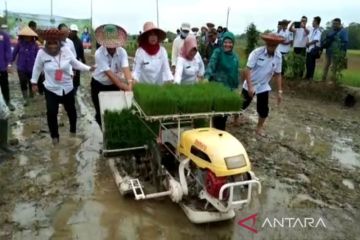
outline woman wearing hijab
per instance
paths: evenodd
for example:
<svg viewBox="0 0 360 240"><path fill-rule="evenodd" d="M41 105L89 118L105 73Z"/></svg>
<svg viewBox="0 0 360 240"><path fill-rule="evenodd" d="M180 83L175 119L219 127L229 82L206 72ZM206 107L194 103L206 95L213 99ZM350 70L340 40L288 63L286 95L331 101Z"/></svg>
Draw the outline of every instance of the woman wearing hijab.
<svg viewBox="0 0 360 240"><path fill-rule="evenodd" d="M223 35L222 47L215 49L211 57L205 73L205 79L208 79L210 81L218 82L229 88L231 90L238 88L239 82L239 59L234 51L235 37L233 33L229 32L225 32ZM226 123L227 117L213 117L213 123L214 127L221 130L225 130Z"/></svg>
<svg viewBox="0 0 360 240"><path fill-rule="evenodd" d="M37 53L39 49L38 45L36 42L37 35L30 27L26 26L19 33L19 40L13 51L12 62L13 62L17 59L16 65L22 93L24 100L24 106L28 106L28 96L32 97L31 81L33 67Z"/></svg>
<svg viewBox="0 0 360 240"><path fill-rule="evenodd" d="M184 41L183 46L180 51L180 55L177 60L175 75L174 79L175 83L182 84L193 84L203 77L204 73L204 64L200 55L197 48L197 41L195 36L189 34Z"/></svg>
<svg viewBox="0 0 360 240"><path fill-rule="evenodd" d="M53 144L55 145L59 143L58 121L57 116L60 103L63 104L68 116L70 124L70 135L76 135L76 127L77 115L75 105L74 91L72 75L72 68L84 71L90 71L94 68L79 62L68 47L62 47L61 40L63 37L63 32L56 29L50 29L48 30L40 31L40 35L46 42L44 49L39 50L35 60L31 81L33 91L38 91L37 83L41 72L44 71L45 75L44 87L47 111L47 120L49 129Z"/></svg>
<svg viewBox="0 0 360 240"><path fill-rule="evenodd" d="M171 72L168 60L168 56L165 48L159 44L166 38L166 33L162 30L158 28L151 22L146 22L143 27L143 32L138 39L139 47L136 52L134 60L134 66L132 75L135 81L143 83L157 84L161 85L165 82L173 80L173 76Z"/></svg>

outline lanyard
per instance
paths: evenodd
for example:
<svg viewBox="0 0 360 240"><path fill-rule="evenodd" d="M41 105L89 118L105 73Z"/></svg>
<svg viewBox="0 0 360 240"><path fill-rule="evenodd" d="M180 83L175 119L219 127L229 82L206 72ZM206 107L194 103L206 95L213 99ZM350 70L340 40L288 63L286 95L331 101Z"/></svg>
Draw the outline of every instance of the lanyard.
<svg viewBox="0 0 360 240"><path fill-rule="evenodd" d="M53 57L55 62L58 64L58 69L60 69L61 57L61 50L59 53L59 61L57 61L55 57Z"/></svg>

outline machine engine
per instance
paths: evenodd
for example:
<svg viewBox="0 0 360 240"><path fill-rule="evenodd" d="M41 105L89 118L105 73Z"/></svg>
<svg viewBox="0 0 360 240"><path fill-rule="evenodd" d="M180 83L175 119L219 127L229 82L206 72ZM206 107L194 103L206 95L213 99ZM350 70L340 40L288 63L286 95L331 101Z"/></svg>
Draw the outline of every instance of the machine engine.
<svg viewBox="0 0 360 240"><path fill-rule="evenodd" d="M228 182L228 178L226 177L217 177L212 171L208 170L206 170L205 180L205 184L206 190L210 195L216 198L219 198L219 193L222 186Z"/></svg>

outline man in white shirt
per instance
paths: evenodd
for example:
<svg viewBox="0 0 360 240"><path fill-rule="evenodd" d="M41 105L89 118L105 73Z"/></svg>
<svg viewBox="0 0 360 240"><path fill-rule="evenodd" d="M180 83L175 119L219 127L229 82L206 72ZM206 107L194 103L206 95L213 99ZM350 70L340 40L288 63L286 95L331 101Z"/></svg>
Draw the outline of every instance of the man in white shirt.
<svg viewBox="0 0 360 240"><path fill-rule="evenodd" d="M180 52L180 50L182 47L185 39L188 35L191 29L190 24L188 23L182 23L181 27L180 28L180 35L176 37L174 41L172 46L171 65L172 72L175 73L175 69L177 61L177 57L179 56Z"/></svg>
<svg viewBox="0 0 360 240"><path fill-rule="evenodd" d="M254 96L257 95L257 111L259 116L256 130L256 134L260 136L264 136L263 129L264 122L268 116L269 110L268 102L269 100L269 93L271 90L269 83L274 76L277 84L278 94L277 96L278 104L280 104L282 100L282 79L281 75L282 63L282 54L276 49L278 45L284 41L285 39L275 34L267 34L262 36L262 38L265 42L267 46L260 47L252 51L249 56L245 73L245 80L243 86L242 94L244 98L243 109L246 109L250 104Z"/></svg>
<svg viewBox="0 0 360 240"><path fill-rule="evenodd" d="M290 26L289 31L293 33L294 35L293 45L294 49L294 53L305 57L306 55L306 51L307 35L309 34L309 30L306 26L307 22L307 17L303 15L300 22L293 22ZM302 67L299 71L298 75L300 76L296 76L302 78L303 76L304 67Z"/></svg>
<svg viewBox="0 0 360 240"><path fill-rule="evenodd" d="M321 53L320 48L321 35L322 33L319 27L320 25L321 19L318 15L317 17L314 17L312 25L313 25L313 27L310 32L308 36L308 40L306 46L307 46L306 65L306 77L304 77L308 80L313 80L313 78L315 70L316 63L316 59L319 58Z"/></svg>
<svg viewBox="0 0 360 240"><path fill-rule="evenodd" d="M71 53L73 53L75 57L77 56L75 47L73 41L68 38L70 33L70 31L67 25L63 23L61 23L60 25L59 23L58 30L64 32L64 37L63 35L62 42L63 46L68 47L70 49Z"/></svg>
<svg viewBox="0 0 360 240"><path fill-rule="evenodd" d="M285 39L285 41L279 45L277 49L282 55L282 74L283 76L286 70L286 61L285 56L289 53L291 45L293 42L293 34L287 29L289 22L288 20L281 20L278 25L280 26L277 32L277 34Z"/></svg>

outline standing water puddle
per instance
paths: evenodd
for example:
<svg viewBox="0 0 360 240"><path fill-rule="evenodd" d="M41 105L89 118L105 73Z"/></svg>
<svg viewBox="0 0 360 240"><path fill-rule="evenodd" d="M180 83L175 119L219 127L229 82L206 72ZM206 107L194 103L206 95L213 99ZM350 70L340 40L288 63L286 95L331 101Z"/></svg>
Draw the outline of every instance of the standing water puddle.
<svg viewBox="0 0 360 240"><path fill-rule="evenodd" d="M352 169L352 168L356 167L360 167L360 154L354 151L350 146L351 142L352 144L352 139L350 138L336 138L334 145L333 143L332 154L332 158L334 158L338 160L344 167Z"/></svg>

